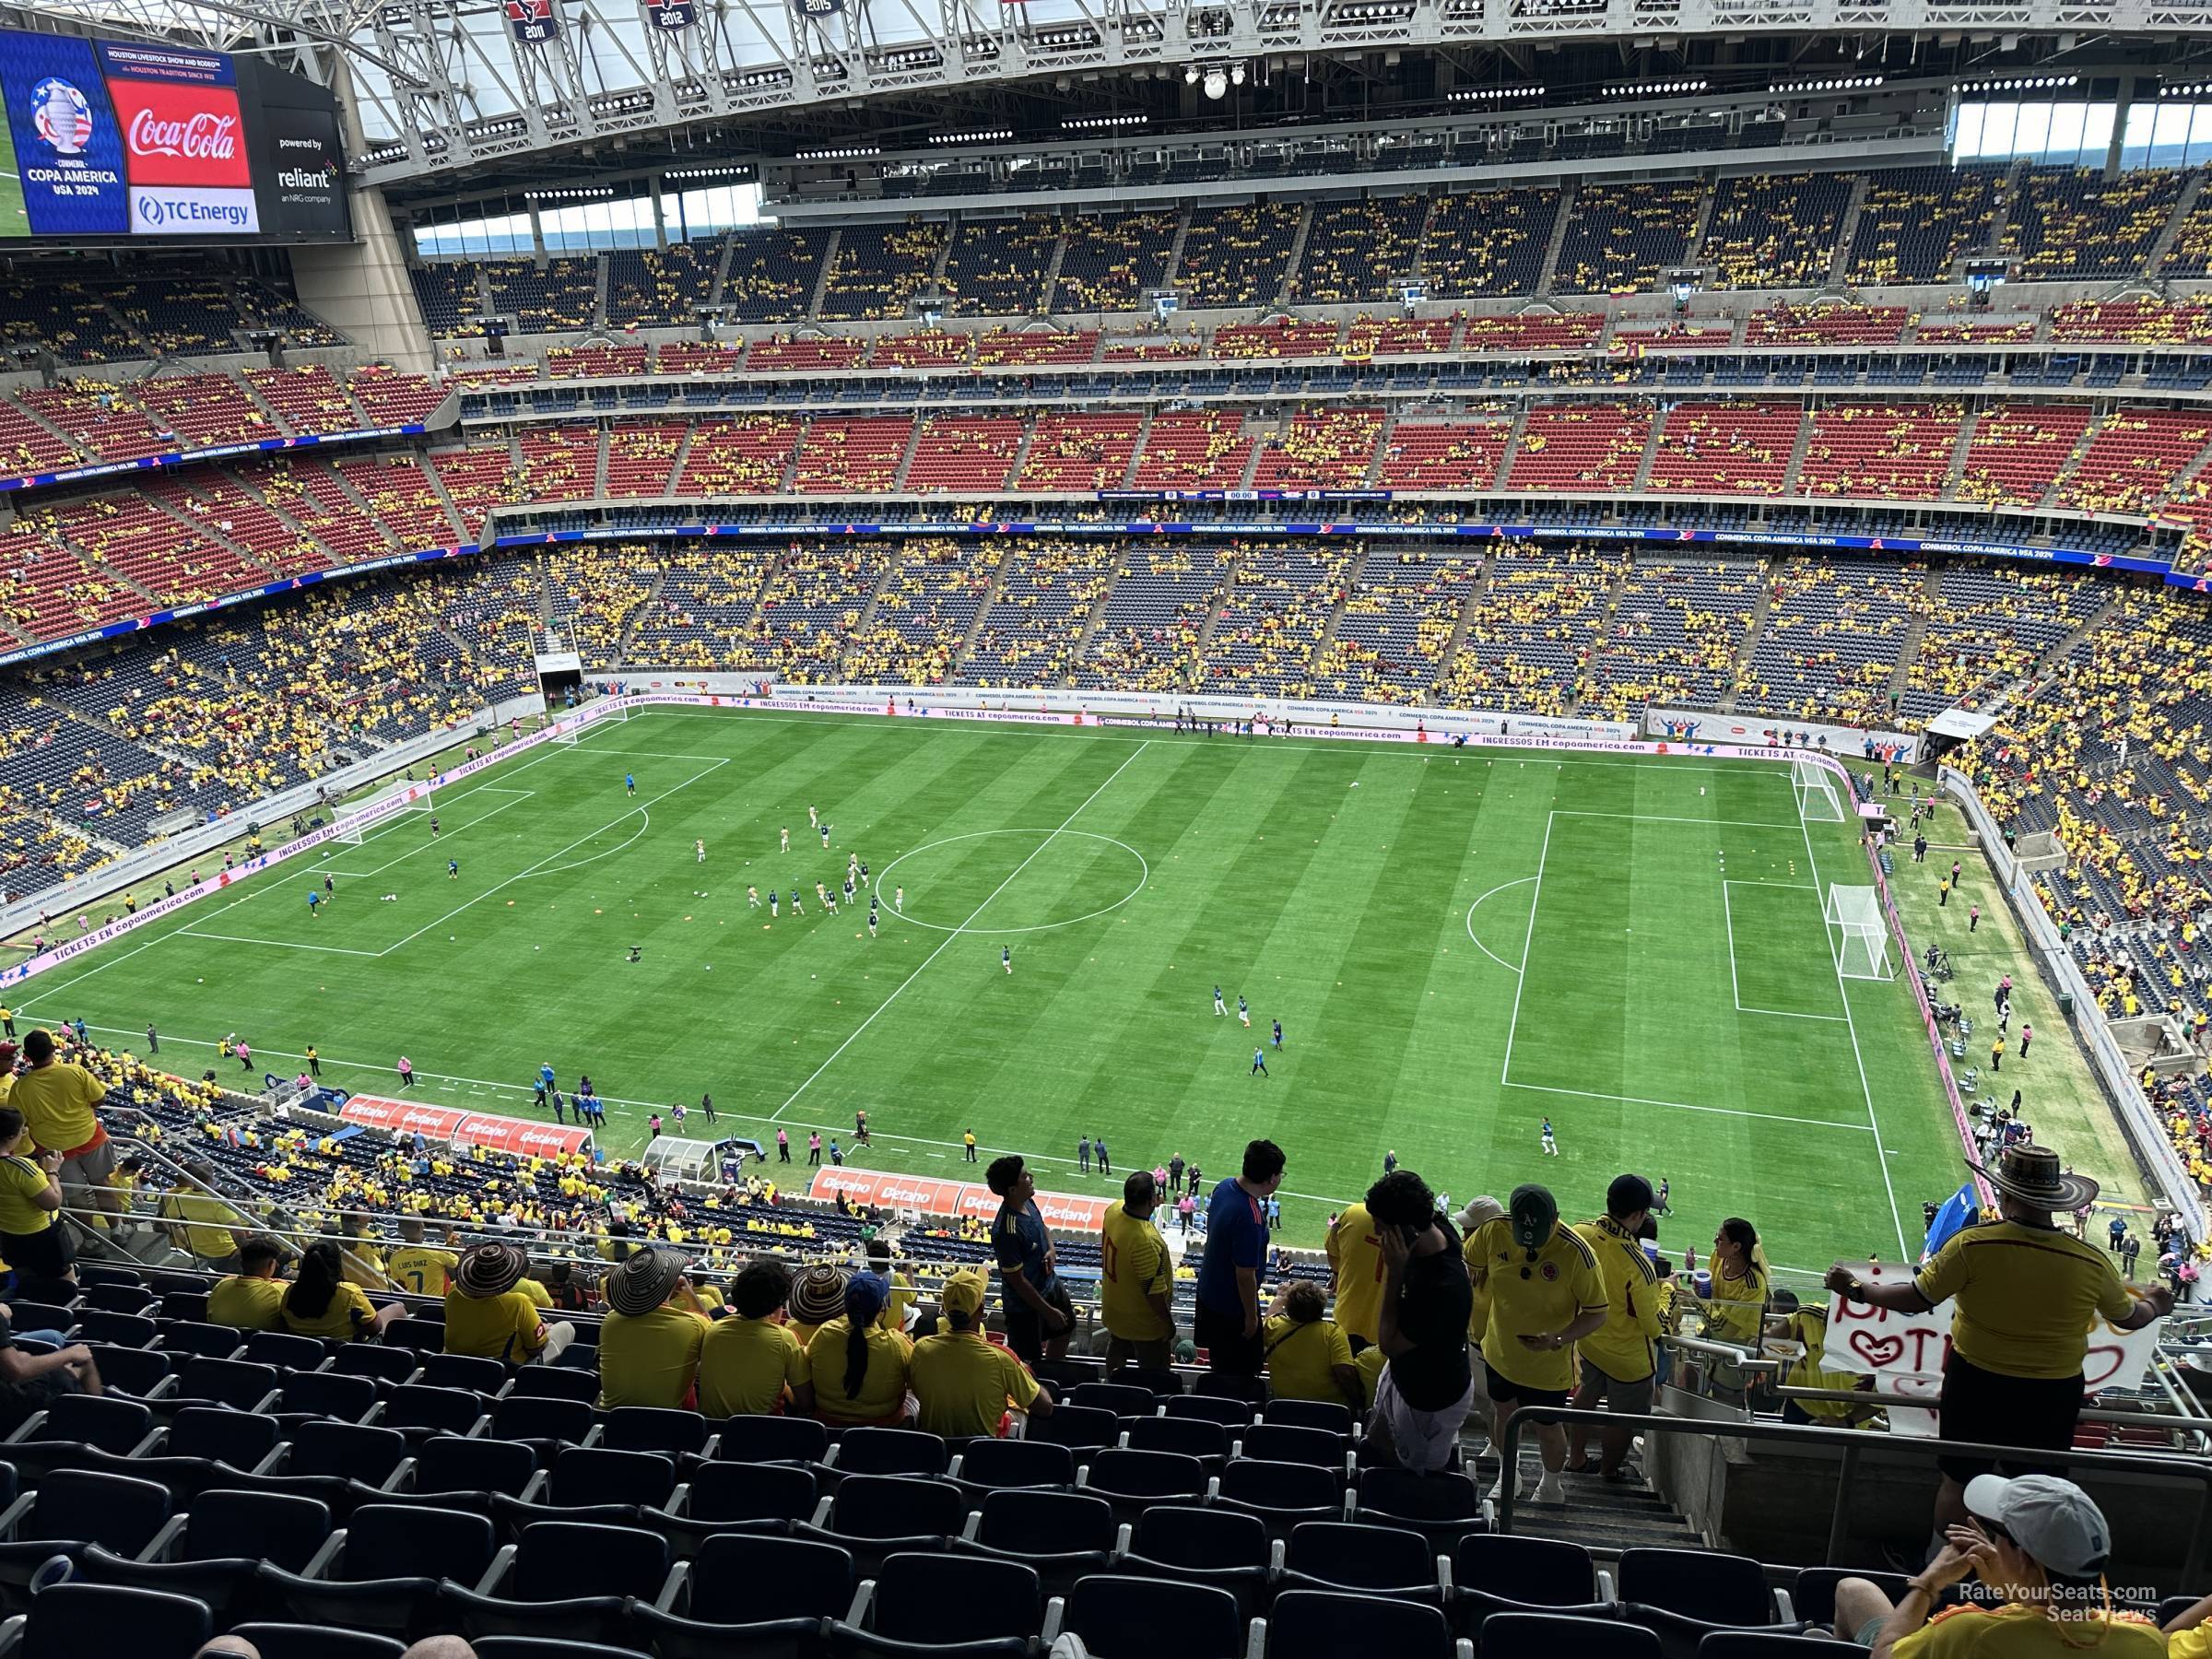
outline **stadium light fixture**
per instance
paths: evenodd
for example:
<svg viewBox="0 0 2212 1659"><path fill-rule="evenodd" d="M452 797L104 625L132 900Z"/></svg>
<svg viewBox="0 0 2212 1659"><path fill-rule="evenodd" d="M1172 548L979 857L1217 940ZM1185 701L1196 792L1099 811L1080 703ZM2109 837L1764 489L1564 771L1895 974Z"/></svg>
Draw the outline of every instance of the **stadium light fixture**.
<svg viewBox="0 0 2212 1659"><path fill-rule="evenodd" d="M1148 115L1143 112L1124 112L1115 114L1065 118L1059 123L1064 131L1077 132L1137 127L1148 124Z"/></svg>
<svg viewBox="0 0 2212 1659"><path fill-rule="evenodd" d="M796 153L794 159L800 161L829 161L877 157L882 154L881 147L870 146L805 150Z"/></svg>
<svg viewBox="0 0 2212 1659"><path fill-rule="evenodd" d="M934 145L972 144L1012 141L1015 135L1009 129L989 129L930 135L928 142Z"/></svg>
<svg viewBox="0 0 2212 1659"><path fill-rule="evenodd" d="M1448 96L1451 100L1467 102L1500 102L1511 100L1543 97L1548 88L1541 86L1529 87L1494 88L1465 88L1453 89Z"/></svg>
<svg viewBox="0 0 2212 1659"><path fill-rule="evenodd" d="M1879 88L1884 83L1885 76L1875 75L1817 80L1804 80L1771 84L1769 91L1774 94L1841 91Z"/></svg>
<svg viewBox="0 0 2212 1659"><path fill-rule="evenodd" d="M1639 83L1615 86L1606 88L1606 96L1618 98L1637 97L1663 97L1696 94L1710 90L1710 82L1705 78Z"/></svg>
<svg viewBox="0 0 2212 1659"><path fill-rule="evenodd" d="M1218 65L1206 70L1204 81L1204 92L1207 99L1217 100L1223 99L1228 89L1228 78L1226 74Z"/></svg>

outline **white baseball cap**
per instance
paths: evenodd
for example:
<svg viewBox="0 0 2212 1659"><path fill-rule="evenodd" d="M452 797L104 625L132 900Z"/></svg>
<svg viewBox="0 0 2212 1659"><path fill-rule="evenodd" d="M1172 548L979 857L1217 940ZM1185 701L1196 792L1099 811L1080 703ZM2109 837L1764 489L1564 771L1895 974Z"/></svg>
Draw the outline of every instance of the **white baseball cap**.
<svg viewBox="0 0 2212 1659"><path fill-rule="evenodd" d="M2069 1481L2048 1476L2028 1476L2008 1479L1993 1474L1974 1477L1965 1488L1964 1501L1971 1514L1997 1524L2025 1553L2048 1570L2068 1578L2088 1578L2100 1571L2111 1553L2112 1540L2105 1516L2084 1490Z"/></svg>

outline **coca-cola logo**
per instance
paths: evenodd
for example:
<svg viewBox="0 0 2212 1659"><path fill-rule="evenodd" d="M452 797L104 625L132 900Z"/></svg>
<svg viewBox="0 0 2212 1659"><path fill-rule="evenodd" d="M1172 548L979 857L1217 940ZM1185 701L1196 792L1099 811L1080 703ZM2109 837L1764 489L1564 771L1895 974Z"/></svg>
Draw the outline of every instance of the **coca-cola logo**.
<svg viewBox="0 0 2212 1659"><path fill-rule="evenodd" d="M133 116L126 132L131 153L141 156L160 155L206 160L230 161L237 153L239 118L201 111L182 119L164 119L150 109L142 108Z"/></svg>

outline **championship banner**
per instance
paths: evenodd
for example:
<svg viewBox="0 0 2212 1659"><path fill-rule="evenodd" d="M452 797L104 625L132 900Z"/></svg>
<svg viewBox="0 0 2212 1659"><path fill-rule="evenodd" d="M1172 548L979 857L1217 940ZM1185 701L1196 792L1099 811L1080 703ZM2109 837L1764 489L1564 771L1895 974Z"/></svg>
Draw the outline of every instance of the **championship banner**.
<svg viewBox="0 0 2212 1659"><path fill-rule="evenodd" d="M503 0L505 12L515 41L524 44L544 44L558 37L560 31L560 23L554 0Z"/></svg>
<svg viewBox="0 0 2212 1659"><path fill-rule="evenodd" d="M686 30L696 25L698 14L695 0L658 0L645 6L651 21L659 31L673 33Z"/></svg>

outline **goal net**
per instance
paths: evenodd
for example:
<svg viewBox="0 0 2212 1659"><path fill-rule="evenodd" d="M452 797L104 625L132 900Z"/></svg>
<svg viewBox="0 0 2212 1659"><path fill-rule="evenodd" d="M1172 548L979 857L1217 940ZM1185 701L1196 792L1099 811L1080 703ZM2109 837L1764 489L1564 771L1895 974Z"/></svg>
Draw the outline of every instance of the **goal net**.
<svg viewBox="0 0 2212 1659"><path fill-rule="evenodd" d="M1837 794L1831 774L1818 760L1798 758L1792 762L1792 782L1801 819L1822 822L1844 822L1846 815Z"/></svg>
<svg viewBox="0 0 2212 1659"><path fill-rule="evenodd" d="M401 813L432 813L433 791L429 782L403 782L389 788L344 818L332 838L339 843L357 846L391 826Z"/></svg>
<svg viewBox="0 0 2212 1659"><path fill-rule="evenodd" d="M597 711L588 722L582 709L560 712L547 711L553 721L553 743L574 747L582 735L587 735L594 727L612 722L627 722L629 712L627 706L618 705Z"/></svg>
<svg viewBox="0 0 2212 1659"><path fill-rule="evenodd" d="M1869 886L1829 885L1824 911L1840 973L1846 978L1885 981L1892 976L1888 959L1888 935L1876 888Z"/></svg>

